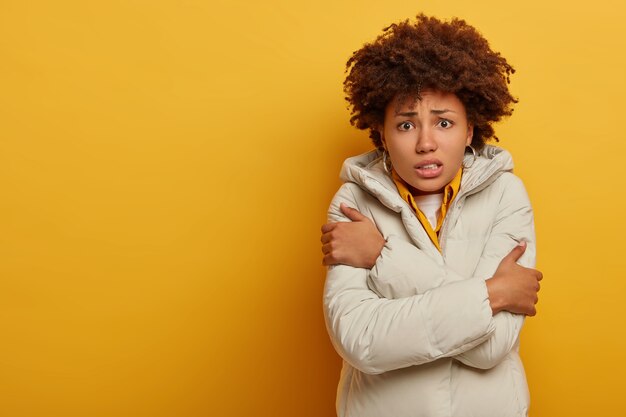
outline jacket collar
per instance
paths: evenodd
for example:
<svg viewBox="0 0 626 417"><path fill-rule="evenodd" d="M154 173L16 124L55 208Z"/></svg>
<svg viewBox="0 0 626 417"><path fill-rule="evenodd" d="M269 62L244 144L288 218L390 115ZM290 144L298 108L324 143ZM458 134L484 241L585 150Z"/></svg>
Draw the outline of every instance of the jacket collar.
<svg viewBox="0 0 626 417"><path fill-rule="evenodd" d="M407 204L400 196L394 183L389 175L384 171L382 161L382 152L374 150L363 154L346 159L342 167L340 177L343 182L351 182L356 183L379 199L384 205L397 212L401 211ZM465 155L463 174L459 193L457 199L470 195L481 190L497 179L503 172L512 171L513 163L510 153L502 148L490 145L486 145L473 162L473 155Z"/></svg>

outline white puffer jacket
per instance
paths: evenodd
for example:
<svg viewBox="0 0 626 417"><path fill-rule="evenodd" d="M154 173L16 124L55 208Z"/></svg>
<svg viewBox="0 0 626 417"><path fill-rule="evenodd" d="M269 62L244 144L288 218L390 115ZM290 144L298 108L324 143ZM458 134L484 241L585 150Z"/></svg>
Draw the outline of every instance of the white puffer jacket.
<svg viewBox="0 0 626 417"><path fill-rule="evenodd" d="M339 210L342 201L372 219L387 241L374 268L370 270L343 265L329 266L324 293L324 310L327 328L334 347L344 360L337 395L337 413L339 417L515 417L528 415L529 396L523 367L518 354L519 334L525 317L505 312L492 315L484 280L492 276L503 257L522 239L529 244L519 263L527 267L534 267L536 250L532 208L522 182L511 173L513 165L510 154L501 148L486 146L481 154L469 168L464 169L460 190L448 212L440 233L441 253L436 249L409 205L401 198L392 180L382 169L380 154L375 151L345 160L341 175L344 183L331 202L328 218L330 222L349 221ZM471 157L466 157L466 164L471 164Z"/></svg>

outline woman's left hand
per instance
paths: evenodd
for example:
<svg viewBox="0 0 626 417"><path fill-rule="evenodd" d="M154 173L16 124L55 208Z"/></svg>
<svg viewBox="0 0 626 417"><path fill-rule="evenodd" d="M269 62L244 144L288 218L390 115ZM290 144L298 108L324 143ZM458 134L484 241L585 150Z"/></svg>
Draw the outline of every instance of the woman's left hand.
<svg viewBox="0 0 626 417"><path fill-rule="evenodd" d="M372 269L386 242L384 238L371 220L357 210L342 203L340 209L345 216L349 218L352 222L343 222L327 223L321 227L322 235L321 239L324 265L330 265L343 264L355 267Z"/></svg>

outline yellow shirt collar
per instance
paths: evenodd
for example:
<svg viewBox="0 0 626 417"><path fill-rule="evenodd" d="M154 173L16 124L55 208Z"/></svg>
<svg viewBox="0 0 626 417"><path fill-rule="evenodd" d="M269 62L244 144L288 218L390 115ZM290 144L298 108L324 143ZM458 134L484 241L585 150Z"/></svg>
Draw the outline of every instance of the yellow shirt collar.
<svg viewBox="0 0 626 417"><path fill-rule="evenodd" d="M460 168L456 175L448 185L444 189L443 201L441 208L441 214L438 219L437 226L433 231L433 229L426 217L419 209L407 185L393 169L392 172L392 178L401 196L413 209L416 214L418 219L433 242L439 251L441 251L438 238L438 234L441 228L443 221L452 202L458 193L460 187L462 175L462 168Z"/></svg>

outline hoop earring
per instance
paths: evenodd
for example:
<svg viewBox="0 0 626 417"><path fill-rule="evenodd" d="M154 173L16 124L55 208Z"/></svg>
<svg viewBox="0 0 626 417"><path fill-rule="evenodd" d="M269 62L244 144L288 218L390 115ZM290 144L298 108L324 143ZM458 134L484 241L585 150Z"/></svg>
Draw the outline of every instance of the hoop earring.
<svg viewBox="0 0 626 417"><path fill-rule="evenodd" d="M392 170L391 160L390 162L388 151L385 149L383 152L383 168L386 173L391 176L391 168Z"/></svg>
<svg viewBox="0 0 626 417"><path fill-rule="evenodd" d="M473 156L473 158L470 164L468 165L463 164L464 169L465 168L469 168L472 167L475 162L477 158L477 154L474 148L470 145L469 145L465 147L470 149Z"/></svg>

